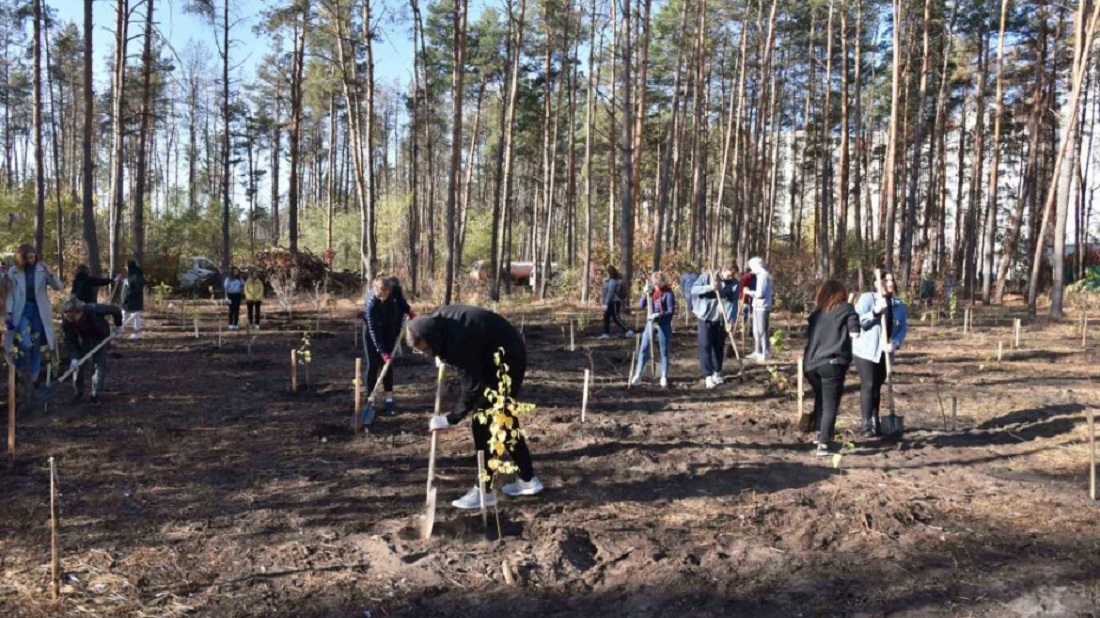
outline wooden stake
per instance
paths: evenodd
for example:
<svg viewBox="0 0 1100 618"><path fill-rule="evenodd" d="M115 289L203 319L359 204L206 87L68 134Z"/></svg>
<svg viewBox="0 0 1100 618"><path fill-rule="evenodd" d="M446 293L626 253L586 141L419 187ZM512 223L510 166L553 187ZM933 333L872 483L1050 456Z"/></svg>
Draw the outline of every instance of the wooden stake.
<svg viewBox="0 0 1100 618"><path fill-rule="evenodd" d="M1097 498L1097 439L1095 413L1089 407L1089 499L1095 501Z"/></svg>
<svg viewBox="0 0 1100 618"><path fill-rule="evenodd" d="M297 350L291 350L291 393L293 394L297 392Z"/></svg>
<svg viewBox="0 0 1100 618"><path fill-rule="evenodd" d="M570 352L575 352L575 340L574 321L570 320L569 324L570 346Z"/></svg>
<svg viewBox="0 0 1100 618"><path fill-rule="evenodd" d="M582 400L581 422L584 423L586 420L586 412L588 400L590 377L590 369L584 369L584 380Z"/></svg>
<svg viewBox="0 0 1100 618"><path fill-rule="evenodd" d="M797 362L797 382L798 404L798 418L801 419L804 407L804 385L803 381L804 365L804 359L800 355Z"/></svg>
<svg viewBox="0 0 1100 618"><path fill-rule="evenodd" d="M353 349L357 349L359 346L359 319L354 320L353 339Z"/></svg>
<svg viewBox="0 0 1100 618"><path fill-rule="evenodd" d="M15 460L16 436L16 368L13 359L9 358L8 367L8 468L13 468Z"/></svg>
<svg viewBox="0 0 1100 618"><path fill-rule="evenodd" d="M936 327L938 310L934 308L932 314L931 321L931 325L934 329Z"/></svg>
<svg viewBox="0 0 1100 618"><path fill-rule="evenodd" d="M51 531L51 587L53 600L58 601L60 594L59 536L59 528L57 510L57 476L55 459L52 455L49 459L50 471L50 509Z"/></svg>
<svg viewBox="0 0 1100 618"><path fill-rule="evenodd" d="M957 431L958 427L957 422L958 400L957 396L953 395L952 394L951 399L952 430Z"/></svg>
<svg viewBox="0 0 1100 618"><path fill-rule="evenodd" d="M218 328L217 343L217 347L220 349L222 346L222 328L220 324L219 324Z"/></svg>
<svg viewBox="0 0 1100 618"><path fill-rule="evenodd" d="M631 358L631 362L628 368L627 386L628 390L632 381L635 366L640 349L641 335L636 333L636 344Z"/></svg>
<svg viewBox="0 0 1100 618"><path fill-rule="evenodd" d="M1014 348L1018 350L1020 346L1021 324L1021 319L1017 318L1014 322L1015 337Z"/></svg>
<svg viewBox="0 0 1100 618"><path fill-rule="evenodd" d="M488 516L486 504L486 492L484 475L485 467L485 451L479 450L477 454L478 462L478 483L480 498L480 509L484 527L488 532Z"/></svg>
<svg viewBox="0 0 1100 618"><path fill-rule="evenodd" d="M1082 315L1082 348L1085 349L1087 342L1087 338L1088 318L1087 314L1083 312Z"/></svg>
<svg viewBox="0 0 1100 618"><path fill-rule="evenodd" d="M362 401L362 359L358 357L355 361L354 396L353 424L354 428L354 434L358 435L361 429L361 416L360 412Z"/></svg>
<svg viewBox="0 0 1100 618"><path fill-rule="evenodd" d="M198 317L194 318L194 338L197 339L199 338L199 332Z"/></svg>
<svg viewBox="0 0 1100 618"><path fill-rule="evenodd" d="M997 361L998 363L1002 362L1003 356L1003 342L998 340L997 347Z"/></svg>

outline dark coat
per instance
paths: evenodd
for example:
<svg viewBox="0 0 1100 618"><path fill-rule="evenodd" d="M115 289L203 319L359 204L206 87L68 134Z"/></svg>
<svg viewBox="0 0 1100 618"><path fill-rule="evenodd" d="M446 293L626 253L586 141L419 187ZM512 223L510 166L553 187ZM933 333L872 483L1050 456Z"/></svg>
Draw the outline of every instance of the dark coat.
<svg viewBox="0 0 1100 618"><path fill-rule="evenodd" d="M502 316L482 308L462 305L449 305L427 315L415 319L408 324L409 333L426 341L436 356L456 369L462 389L462 394L447 418L451 425L459 422L471 411L484 409L489 405L484 393L487 387L496 388L498 384L497 367L493 356L502 348L504 353L502 362L508 366L507 373L512 379L511 397L518 396L526 368L527 359L525 345L519 332Z"/></svg>
<svg viewBox="0 0 1100 618"><path fill-rule="evenodd" d="M128 265L128 274L123 285L122 298L122 308L128 312L134 312L143 311L144 301L144 292L145 282L142 270L137 266L135 262L131 261Z"/></svg>
<svg viewBox="0 0 1100 618"><path fill-rule="evenodd" d="M78 299L86 303L97 303L97 288L112 284L112 279L94 277L89 274L81 273L76 276L73 282L71 290L71 294L75 295Z"/></svg>
<svg viewBox="0 0 1100 618"><path fill-rule="evenodd" d="M86 304L79 318L71 320L66 317L62 319L62 326L66 347L71 359L78 359L88 353L97 345L110 336L111 329L106 317L113 316L116 326L121 325L121 310L113 305L97 304Z"/></svg>
<svg viewBox="0 0 1100 618"><path fill-rule="evenodd" d="M403 317L411 311L411 307L406 300L399 285L395 283L388 298L384 302L376 297L373 291L368 292L365 309L363 315L364 329L367 334L368 345L381 354L390 354L394 349L401 329Z"/></svg>

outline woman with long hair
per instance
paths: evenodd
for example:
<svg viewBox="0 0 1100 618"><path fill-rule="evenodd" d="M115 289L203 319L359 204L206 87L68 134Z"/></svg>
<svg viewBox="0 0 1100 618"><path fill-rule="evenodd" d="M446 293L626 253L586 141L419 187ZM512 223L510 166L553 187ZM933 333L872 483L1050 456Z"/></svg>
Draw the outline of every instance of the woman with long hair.
<svg viewBox="0 0 1100 618"><path fill-rule="evenodd" d="M816 453L819 457L828 455L835 429L836 418L843 390L844 380L853 358L852 339L860 336L860 323L853 306L847 302L848 293L843 284L835 280L828 280L818 288L815 298L815 309L808 318L807 342L804 352L804 372L814 392L813 418L818 434Z"/></svg>
<svg viewBox="0 0 1100 618"><path fill-rule="evenodd" d="M620 329L624 338L633 336L633 331L626 327L620 318L622 303L619 293L622 282L621 276L615 266L609 264L606 269L607 277L602 288L602 302L604 307L603 324L603 333L599 338L604 339L610 338L610 324L612 319Z"/></svg>
<svg viewBox="0 0 1100 618"><path fill-rule="evenodd" d="M643 369L653 346L654 329L656 329L660 350L660 362L661 368L660 387L666 389L669 366L669 348L672 336L672 322L676 308L675 296L665 274L659 270L652 274L639 303L639 307L648 309L646 329L642 336L641 345L631 384L640 384Z"/></svg>
<svg viewBox="0 0 1100 618"><path fill-rule="evenodd" d="M48 287L60 292L62 283L46 264L38 260L35 248L25 244L20 247L14 258L14 266L7 271L10 287L5 300L7 335L5 339L5 349L11 355L13 348L18 348L17 366L29 376L31 380L37 382L41 367L41 349L44 344L51 350L57 350L53 327L52 307L48 293Z"/></svg>
<svg viewBox="0 0 1100 618"><path fill-rule="evenodd" d="M887 354L892 362L895 354L901 347L907 333L907 305L896 294L896 282L892 272L876 273L876 290L862 294L856 303L855 310L859 318L862 334L853 347L854 360L861 379L861 412L863 437L881 436L881 427L879 414L881 398L881 388L887 379Z"/></svg>

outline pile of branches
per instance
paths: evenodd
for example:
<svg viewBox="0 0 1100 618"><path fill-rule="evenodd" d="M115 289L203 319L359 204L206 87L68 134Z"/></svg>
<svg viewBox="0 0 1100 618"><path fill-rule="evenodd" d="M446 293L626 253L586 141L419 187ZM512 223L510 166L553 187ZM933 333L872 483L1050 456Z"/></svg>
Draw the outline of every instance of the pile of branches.
<svg viewBox="0 0 1100 618"><path fill-rule="evenodd" d="M289 250L279 247L256 253L255 267L259 269L263 279L270 281L273 273L293 273L294 279L297 289L315 289L318 283L332 293L358 293L363 284L361 276L357 273L342 271L335 271L319 256L307 250L299 250L296 256L292 256Z"/></svg>

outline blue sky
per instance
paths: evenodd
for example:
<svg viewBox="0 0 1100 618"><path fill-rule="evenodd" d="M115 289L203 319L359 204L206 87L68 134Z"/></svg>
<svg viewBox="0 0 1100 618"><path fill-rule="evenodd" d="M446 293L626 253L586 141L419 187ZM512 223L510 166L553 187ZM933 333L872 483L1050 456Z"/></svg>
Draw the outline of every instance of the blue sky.
<svg viewBox="0 0 1100 618"><path fill-rule="evenodd" d="M411 79L412 63L411 30L404 18L395 24L393 18L397 10L407 14L406 3L396 3L391 0L378 3L375 9L382 24L380 30L382 40L375 47L376 67L376 79L383 83L403 82ZM230 0L230 15L235 21L230 37L237 41L232 51L231 61L236 67L237 79L247 80L254 74L256 66L267 52L269 41L254 34L251 28L259 22L261 13L268 7L276 4L278 0ZM155 0L155 18L162 35L178 51L183 49L189 40L208 45L213 51L215 31L200 18L184 11L187 0ZM105 60L114 47L115 5L114 0L94 0L94 36L97 82L105 86ZM46 0L47 4L57 11L61 22L73 21L82 29L83 19L83 0ZM134 10L130 32L143 27L144 7ZM140 49L140 40L131 39L131 46L136 54ZM133 6L141 0L130 0Z"/></svg>

